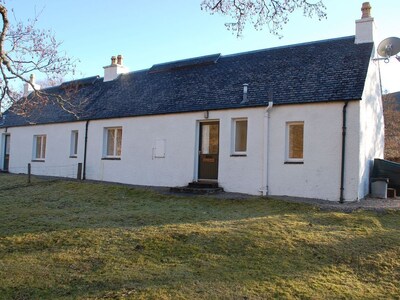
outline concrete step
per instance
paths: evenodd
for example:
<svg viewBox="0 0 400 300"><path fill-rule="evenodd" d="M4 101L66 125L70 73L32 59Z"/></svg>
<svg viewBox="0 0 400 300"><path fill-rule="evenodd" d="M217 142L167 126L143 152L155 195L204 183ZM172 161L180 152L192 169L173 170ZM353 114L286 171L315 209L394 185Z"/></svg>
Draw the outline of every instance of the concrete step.
<svg viewBox="0 0 400 300"><path fill-rule="evenodd" d="M219 187L210 188L208 187L195 187L186 186L182 187L171 187L170 190L171 192L176 193L183 193L192 194L205 195L216 194L222 192L223 192L223 188Z"/></svg>
<svg viewBox="0 0 400 300"><path fill-rule="evenodd" d="M188 185L188 187L195 188L209 188L214 189L212 188L217 188L219 187L218 182L210 181L193 181L195 182L190 182Z"/></svg>

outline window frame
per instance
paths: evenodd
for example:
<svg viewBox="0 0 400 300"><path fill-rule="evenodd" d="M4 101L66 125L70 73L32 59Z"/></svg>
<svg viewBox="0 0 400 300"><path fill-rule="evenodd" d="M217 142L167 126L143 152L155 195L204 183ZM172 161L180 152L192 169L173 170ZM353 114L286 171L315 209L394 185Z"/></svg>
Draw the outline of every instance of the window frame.
<svg viewBox="0 0 400 300"><path fill-rule="evenodd" d="M77 130L73 130L71 131L70 148L70 158L76 158L78 155L79 136L79 131Z"/></svg>
<svg viewBox="0 0 400 300"><path fill-rule="evenodd" d="M231 145L231 156L247 156L248 146L248 118L233 118L232 121L232 126ZM237 134L237 124L238 122L242 122L245 121L246 123L246 132L245 149L244 151L236 150L237 148L237 138L236 140Z"/></svg>
<svg viewBox="0 0 400 300"><path fill-rule="evenodd" d="M104 128L104 132L103 153L103 159L117 159L117 160L121 159L122 151L122 137L123 131L122 126L117 126L115 127L108 127ZM113 150L112 154L108 154L109 144L109 134L112 130L114 132L113 143ZM118 130L121 130L121 136L120 143L119 147L118 146ZM119 153L118 152L118 148L119 148Z"/></svg>
<svg viewBox="0 0 400 300"><path fill-rule="evenodd" d="M48 135L43 134L33 135L33 146L32 157L32 161L45 161L46 156L47 136ZM38 150L38 141L40 138L40 146L39 153L37 152Z"/></svg>
<svg viewBox="0 0 400 300"><path fill-rule="evenodd" d="M305 129L304 125L304 121L292 121L286 123L286 144L285 159L285 163L294 163L303 164L304 162L304 129ZM299 158L290 157L290 152L291 146L292 146L290 138L291 128L293 126L299 126L297 125L302 125L302 131L303 135L302 140L302 150L301 148L302 154L301 152L302 156L303 157Z"/></svg>

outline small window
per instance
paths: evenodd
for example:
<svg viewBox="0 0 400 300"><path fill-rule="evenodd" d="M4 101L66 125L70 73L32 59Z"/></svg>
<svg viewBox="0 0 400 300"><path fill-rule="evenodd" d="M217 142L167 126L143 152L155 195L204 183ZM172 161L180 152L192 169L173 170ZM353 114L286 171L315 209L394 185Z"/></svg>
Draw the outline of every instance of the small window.
<svg viewBox="0 0 400 300"><path fill-rule="evenodd" d="M74 131L71 131L70 155L72 157L77 157L78 153L78 131L76 130L72 130Z"/></svg>
<svg viewBox="0 0 400 300"><path fill-rule="evenodd" d="M302 162L303 160L304 135L304 122L292 122L287 124L287 161Z"/></svg>
<svg viewBox="0 0 400 300"><path fill-rule="evenodd" d="M116 128L106 128L105 131L105 147L104 156L107 157L113 158L118 158L121 156L122 136L122 130L121 126Z"/></svg>
<svg viewBox="0 0 400 300"><path fill-rule="evenodd" d="M46 135L36 135L34 136L33 155L33 159L36 160L43 160L45 159L46 151Z"/></svg>
<svg viewBox="0 0 400 300"><path fill-rule="evenodd" d="M232 136L233 145L232 150L233 154L242 155L246 154L247 150L247 131L248 123L247 119L234 119L233 122L233 138Z"/></svg>

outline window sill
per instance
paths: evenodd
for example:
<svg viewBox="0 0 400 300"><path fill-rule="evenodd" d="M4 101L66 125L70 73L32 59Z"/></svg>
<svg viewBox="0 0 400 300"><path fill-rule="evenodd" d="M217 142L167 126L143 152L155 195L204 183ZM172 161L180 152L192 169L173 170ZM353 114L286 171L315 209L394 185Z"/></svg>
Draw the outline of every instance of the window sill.
<svg viewBox="0 0 400 300"><path fill-rule="evenodd" d="M100 160L121 160L121 158L119 157L104 157Z"/></svg>
<svg viewBox="0 0 400 300"><path fill-rule="evenodd" d="M304 164L304 162L302 161L285 161L284 164Z"/></svg>
<svg viewBox="0 0 400 300"><path fill-rule="evenodd" d="M247 154L232 154L229 156L234 157L247 157Z"/></svg>
<svg viewBox="0 0 400 300"><path fill-rule="evenodd" d="M43 159L32 159L31 162L45 162L45 160Z"/></svg>
<svg viewBox="0 0 400 300"><path fill-rule="evenodd" d="M77 158L77 155L72 155L70 156L68 157L70 158Z"/></svg>

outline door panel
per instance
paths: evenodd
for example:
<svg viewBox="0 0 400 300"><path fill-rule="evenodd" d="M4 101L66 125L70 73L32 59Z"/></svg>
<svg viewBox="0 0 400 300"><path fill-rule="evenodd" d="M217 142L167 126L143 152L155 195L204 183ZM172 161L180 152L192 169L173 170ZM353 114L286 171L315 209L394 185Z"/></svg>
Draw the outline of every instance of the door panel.
<svg viewBox="0 0 400 300"><path fill-rule="evenodd" d="M218 177L218 167L219 145L219 122L206 122L204 123L200 123L200 131L199 154L199 179L207 179L216 180Z"/></svg>

